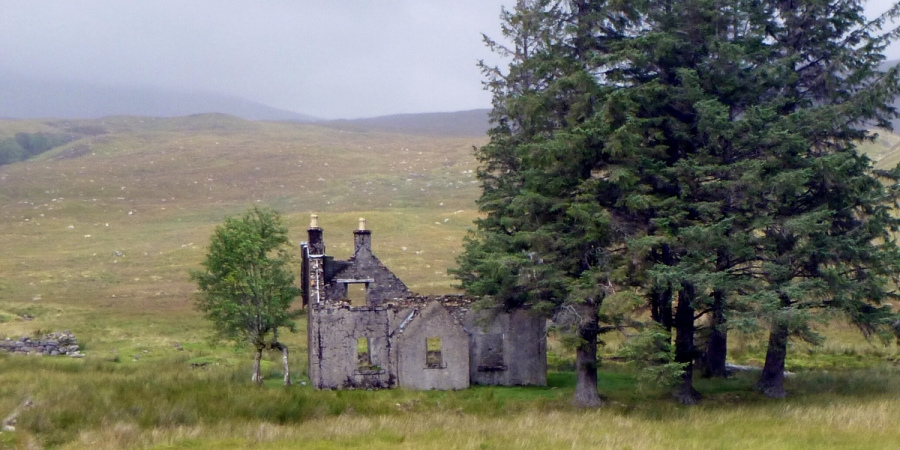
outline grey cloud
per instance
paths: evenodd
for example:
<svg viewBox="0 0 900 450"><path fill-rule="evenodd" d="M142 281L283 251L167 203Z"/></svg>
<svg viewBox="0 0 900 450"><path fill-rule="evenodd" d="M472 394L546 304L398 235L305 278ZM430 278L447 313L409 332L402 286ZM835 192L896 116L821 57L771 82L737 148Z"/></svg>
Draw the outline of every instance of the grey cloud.
<svg viewBox="0 0 900 450"><path fill-rule="evenodd" d="M475 64L478 59L494 59L481 42L481 32L499 38L500 5L512 6L515 0L379 0L294 0L194 0L190 1L52 0L32 1L0 0L0 73L128 87L152 87L227 94L288 110L329 118L348 118L400 113L461 110L490 107L490 95L481 89L482 77ZM879 14L891 4L886 0L868 2L867 15ZM895 45L887 53L894 59L900 54Z"/></svg>
<svg viewBox="0 0 900 450"><path fill-rule="evenodd" d="M499 16L502 0L456 0L449 2L403 0L381 1L209 1L57 1L23 2L0 0L0 70L9 73L122 86L150 86L216 92L239 96L281 108L326 117L356 117L395 113L488 108L490 95L482 91L476 61L491 56L481 43L481 33L499 35Z"/></svg>

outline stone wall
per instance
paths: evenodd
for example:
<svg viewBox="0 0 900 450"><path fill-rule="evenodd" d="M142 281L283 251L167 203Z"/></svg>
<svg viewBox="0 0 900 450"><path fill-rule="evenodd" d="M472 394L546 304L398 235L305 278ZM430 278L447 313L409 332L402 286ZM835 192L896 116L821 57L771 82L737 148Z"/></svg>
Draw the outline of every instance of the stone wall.
<svg viewBox="0 0 900 450"><path fill-rule="evenodd" d="M81 352L76 337L69 331L55 332L47 334L38 339L33 339L29 337L23 337L16 339L7 338L0 341L0 351L18 354L29 355L56 356L67 356L75 358L80 358L84 356Z"/></svg>
<svg viewBox="0 0 900 450"><path fill-rule="evenodd" d="M308 312L309 364L308 374L313 385L319 389L376 388L390 388L396 385L396 374L392 369L389 338L390 311L386 308L338 308L312 305ZM361 363L357 345L360 338L368 338L368 366Z"/></svg>
<svg viewBox="0 0 900 450"><path fill-rule="evenodd" d="M412 319L410 324L397 332L395 355L399 386L406 388L425 390L435 389L442 390L469 388L469 355L468 348L469 336L458 321L444 306L437 302L431 302ZM428 345L435 345L434 350Z"/></svg>
<svg viewBox="0 0 900 450"><path fill-rule="evenodd" d="M466 329L471 333L470 346L470 379L473 384L488 385L530 385L545 386L547 382L546 333L546 319L529 311L517 310L508 313L488 310L467 313L464 322Z"/></svg>
<svg viewBox="0 0 900 450"><path fill-rule="evenodd" d="M394 298L404 297L410 294L405 284L388 269L384 265L372 252L368 246L360 245L350 259L345 262L335 260L331 264L346 263L346 267L330 276L326 276L326 285L324 289L324 298L330 302L347 298L347 281L356 280L366 280L366 305L371 306L378 306Z"/></svg>
<svg viewBox="0 0 900 450"><path fill-rule="evenodd" d="M471 310L472 299L463 295L425 296L410 295L393 299L379 306L353 307L346 302L330 301L311 306L308 311L309 374L314 386L320 389L387 388L398 386L414 389L464 389L470 384L493 385L547 385L546 319L529 311ZM433 353L426 347L431 339L440 339L440 363L436 366L428 362ZM359 347L368 348L365 364L361 361ZM368 339L367 345L360 344L358 339Z"/></svg>
<svg viewBox="0 0 900 450"><path fill-rule="evenodd" d="M322 229L318 227L318 216L311 217L308 243L301 243L303 303L308 309L309 375L313 385L318 389L389 388L399 386L415 389L464 389L472 383L494 385L546 385L546 340L545 320L526 311L502 312L481 312L472 308L477 299L462 295L423 296L415 294L372 253L372 237L362 218L358 230L354 231L354 253L347 261L340 261L326 255ZM358 295L361 285L365 285L365 299Z"/></svg>

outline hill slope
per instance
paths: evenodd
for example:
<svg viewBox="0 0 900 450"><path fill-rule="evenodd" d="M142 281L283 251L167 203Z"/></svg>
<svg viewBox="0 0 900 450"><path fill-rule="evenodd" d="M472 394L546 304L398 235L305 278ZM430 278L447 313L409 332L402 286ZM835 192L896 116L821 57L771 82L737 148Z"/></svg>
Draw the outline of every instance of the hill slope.
<svg viewBox="0 0 900 450"><path fill-rule="evenodd" d="M321 214L329 251L339 257L349 256L356 218L367 217L374 232L374 251L415 290L428 293L452 290L452 281L446 274L461 246L461 241L476 215L474 201L479 193L471 147L484 144L487 138L402 134L379 131L352 131L314 124L254 122L215 113L177 118L110 117L100 120L0 121L0 140L19 133L77 133L78 139L29 160L0 167L0 274L0 303L27 303L39 297L42 304L99 305L131 311L136 303L145 311L189 308L192 286L187 280L188 269L197 267L213 226L254 204L276 208L285 214L295 244L303 240L309 213ZM895 164L900 158L900 137L885 133L880 141L863 147L881 165Z"/></svg>
<svg viewBox="0 0 900 450"><path fill-rule="evenodd" d="M860 145L860 150L867 154L875 163L876 167L880 169L890 169L900 163L900 136L887 130L877 130L878 138L875 142L869 143L864 143Z"/></svg>
<svg viewBox="0 0 900 450"><path fill-rule="evenodd" d="M41 298L39 305L102 306L126 312L142 311L189 310L192 286L187 279L188 270L197 267L214 225L254 204L276 208L285 214L295 244L304 239L310 212L320 213L330 253L346 258L352 246L352 232L358 217L367 217L374 232L374 249L413 289L427 293L453 291L447 271L475 214L474 203L478 190L472 171L475 166L470 146L483 143L481 138L430 137L376 132L349 132L310 124L251 122L225 115L200 115L181 118L112 117L99 120L35 121L0 121L0 139L20 131L51 132L76 129L94 132L29 160L0 167L0 274L0 304L34 304L32 298Z"/></svg>

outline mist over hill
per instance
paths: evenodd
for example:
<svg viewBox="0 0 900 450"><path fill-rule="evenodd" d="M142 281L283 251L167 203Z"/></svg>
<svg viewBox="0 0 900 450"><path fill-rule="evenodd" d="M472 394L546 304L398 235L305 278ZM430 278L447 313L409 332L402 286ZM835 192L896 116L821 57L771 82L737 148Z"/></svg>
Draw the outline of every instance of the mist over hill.
<svg viewBox="0 0 900 450"><path fill-rule="evenodd" d="M467 111L393 115L349 120L323 120L313 116L271 107L257 102L225 95L196 92L184 92L171 89L147 87L118 87L66 81L37 79L5 75L0 75L0 119L93 119L117 116L178 117L212 113L223 114L254 121L275 121L312 122L335 129L358 132L377 131L422 135L447 136L484 136L488 128L488 108Z"/></svg>
<svg viewBox="0 0 900 450"><path fill-rule="evenodd" d="M377 131L396 132L410 134L444 136L484 136L489 128L488 116L490 109L477 109L465 111L393 115L349 120L336 120L320 122L319 125L350 131Z"/></svg>
<svg viewBox="0 0 900 450"><path fill-rule="evenodd" d="M51 81L0 75L0 118L22 119L53 118L88 119L113 116L175 117L206 113L223 113L251 120L312 122L319 119L311 116L270 107L259 103L231 96L196 92L183 92L168 89L144 87L115 87L63 81Z"/></svg>

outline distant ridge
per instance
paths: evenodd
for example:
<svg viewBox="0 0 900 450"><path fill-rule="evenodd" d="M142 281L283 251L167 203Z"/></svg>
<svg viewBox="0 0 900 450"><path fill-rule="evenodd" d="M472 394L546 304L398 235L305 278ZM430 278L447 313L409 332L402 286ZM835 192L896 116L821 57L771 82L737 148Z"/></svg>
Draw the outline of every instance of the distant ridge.
<svg viewBox="0 0 900 450"><path fill-rule="evenodd" d="M465 111L392 115L369 118L346 120L335 120L319 122L319 125L350 131L381 131L413 134L443 136L484 136L489 128L489 123L488 119L489 109L478 109Z"/></svg>
<svg viewBox="0 0 900 450"><path fill-rule="evenodd" d="M275 108L240 98L214 94L185 92L155 88L136 88L103 86L72 82L38 80L0 75L0 118L21 119L54 118L89 119L113 116L173 117L207 113L222 113L250 120L311 122L319 120L315 117Z"/></svg>

